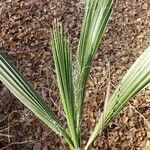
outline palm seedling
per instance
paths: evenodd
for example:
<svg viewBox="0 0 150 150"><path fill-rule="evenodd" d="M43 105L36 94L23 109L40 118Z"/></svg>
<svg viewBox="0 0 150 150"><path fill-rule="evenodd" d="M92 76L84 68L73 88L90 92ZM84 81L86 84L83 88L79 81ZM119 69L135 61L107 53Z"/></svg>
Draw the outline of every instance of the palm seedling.
<svg viewBox="0 0 150 150"><path fill-rule="evenodd" d="M107 96L103 112L88 141L86 145L82 145L81 130L81 125L83 114L83 104L85 96L86 86L89 74L91 64L95 54L97 51L104 31L112 11L113 4L113 0L86 0L86 6L80 38L79 44L76 56L76 77L73 76L72 63L72 58L71 51L67 42L63 34L62 26L56 22L54 23L52 33L51 35L52 39L53 56L54 58L55 68L60 96L63 106L67 123L67 129L63 127L61 123L57 117L45 103L42 97L39 96L26 80L15 68L4 55L0 51L0 79L13 94L26 106L38 117L48 126L55 132L64 138L68 144L71 150L80 150L82 149L87 150L93 141L122 109L129 100L130 99L150 83L150 47L146 49L140 57L136 61L128 71L110 98Z"/></svg>

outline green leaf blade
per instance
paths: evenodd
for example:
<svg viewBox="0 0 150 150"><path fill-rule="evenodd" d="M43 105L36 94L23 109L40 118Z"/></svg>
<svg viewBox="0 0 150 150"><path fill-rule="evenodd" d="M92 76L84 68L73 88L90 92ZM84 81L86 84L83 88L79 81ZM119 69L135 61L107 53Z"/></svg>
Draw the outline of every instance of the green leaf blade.
<svg viewBox="0 0 150 150"><path fill-rule="evenodd" d="M79 141L76 134L76 123L75 119L74 100L74 94L73 81L72 70L72 66L71 51L68 45L66 40L63 35L62 26L55 22L52 35L53 45L53 56L55 64L55 67L58 85L59 90L61 99L64 107L64 109L66 116L67 121L69 130L71 135L71 137L74 141L77 149L79 146Z"/></svg>
<svg viewBox="0 0 150 150"><path fill-rule="evenodd" d="M74 145L73 144L70 138L62 126L60 122L54 114L48 107L44 101L35 91L29 84L26 80L14 67L0 51L0 79L13 94L27 107L40 119L55 132L66 139L70 145Z"/></svg>
<svg viewBox="0 0 150 150"><path fill-rule="evenodd" d="M143 53L136 61L128 71L111 97L107 103L106 106L105 110L101 116L101 117L90 137L86 147L87 150L89 146L93 141L99 133L101 133L104 128L112 121L114 117L116 117L123 108L133 96L134 96L144 88L149 85L150 81L150 47L148 47Z"/></svg>
<svg viewBox="0 0 150 150"><path fill-rule="evenodd" d="M82 117L83 107L83 103L85 95L85 91L86 85L88 78L91 64L96 52L97 52L102 36L107 24L112 11L113 1L114 0L88 0L87 2L84 19L82 27L82 29L79 44L77 55L77 66L78 64L77 73L77 77L76 92L75 96L76 96L77 122L77 126L78 130L79 130Z"/></svg>

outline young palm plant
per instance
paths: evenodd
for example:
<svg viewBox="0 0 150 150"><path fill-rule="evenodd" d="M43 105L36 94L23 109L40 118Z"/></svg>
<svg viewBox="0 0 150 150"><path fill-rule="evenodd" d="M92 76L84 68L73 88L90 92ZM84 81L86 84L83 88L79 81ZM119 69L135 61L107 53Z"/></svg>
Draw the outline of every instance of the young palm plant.
<svg viewBox="0 0 150 150"><path fill-rule="evenodd" d="M104 110L97 124L92 132L90 137L86 145L82 145L81 130L81 125L83 114L83 104L85 96L87 82L89 74L91 64L95 54L98 49L102 36L112 11L113 0L87 0L84 18L82 27L81 32L79 44L76 56L76 75L77 76L73 77L72 65L72 58L71 51L67 42L67 41L63 35L62 25L56 22L54 23L52 33L51 35L52 39L53 56L54 58L55 68L60 96L63 106L67 123L67 128L64 128L61 123L57 117L46 104L43 99L43 98L39 96L26 80L15 68L9 60L0 51L0 79L12 93L40 119L55 132L64 138L68 144L71 150L88 150L90 145L94 140L122 109L129 100L140 91L147 86L150 82L150 47L146 49L143 53L132 66L128 71L114 92L111 97L107 95Z"/></svg>

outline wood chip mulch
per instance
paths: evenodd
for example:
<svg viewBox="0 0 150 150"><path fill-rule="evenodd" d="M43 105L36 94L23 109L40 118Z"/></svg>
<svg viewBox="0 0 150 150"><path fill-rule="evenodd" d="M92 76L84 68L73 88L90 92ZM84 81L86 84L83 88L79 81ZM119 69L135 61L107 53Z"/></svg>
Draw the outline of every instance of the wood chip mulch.
<svg viewBox="0 0 150 150"><path fill-rule="evenodd" d="M58 95L58 91L56 83L53 60L51 51L50 36L50 30L53 19L58 18L64 25L64 29L70 40L70 44L74 53L76 50L79 38L80 30L84 9L84 0L78 0L0 0L0 50L4 52L7 56L19 70L32 84L39 94L43 96L48 104L57 115L63 123L65 121L61 104ZM94 127L100 113L103 109L107 86L107 80L109 69L111 72L111 93L113 91L127 70L141 53L150 43L150 4L149 0L118 0L106 31L100 48L95 58L90 74L86 96L84 115L84 119L82 124L83 128L83 133L82 135L84 144L87 140L90 132ZM5 150L60 150L65 149L66 143L58 136L54 133L40 121L25 107L0 83L0 149ZM105 130L102 135L97 138L90 149L93 150L150 150L150 90L147 88L138 94L123 110L119 115ZM110 64L110 69L108 63L108 61Z"/></svg>

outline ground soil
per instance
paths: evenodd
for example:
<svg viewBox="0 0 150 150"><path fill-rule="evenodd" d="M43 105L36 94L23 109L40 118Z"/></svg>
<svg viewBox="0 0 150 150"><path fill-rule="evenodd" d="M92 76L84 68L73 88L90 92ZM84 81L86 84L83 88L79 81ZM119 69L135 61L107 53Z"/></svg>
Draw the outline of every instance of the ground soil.
<svg viewBox="0 0 150 150"><path fill-rule="evenodd" d="M74 52L76 51L84 9L84 0L0 0L0 45L1 49L19 70L33 85L39 94L43 96L48 104L57 115L63 123L65 122L61 105L58 95L58 91L55 80L55 75L50 42L50 30L52 21L56 18L63 22L65 31L70 39L71 46ZM90 74L88 85L88 89L86 95L83 125L83 134L84 144L87 140L90 132L94 126L101 110L102 112L107 86L107 80L109 69L109 64L110 62L111 76L111 86L112 92L128 68L132 65L135 60L148 45L150 45L150 4L149 0L118 0L109 23L100 48L95 58ZM58 136L54 133L40 121L19 101L0 83L0 150L60 150L65 149L65 142ZM150 91L148 88L137 95L123 110L120 114L105 130L102 135L97 138L90 149L93 150L150 150Z"/></svg>

